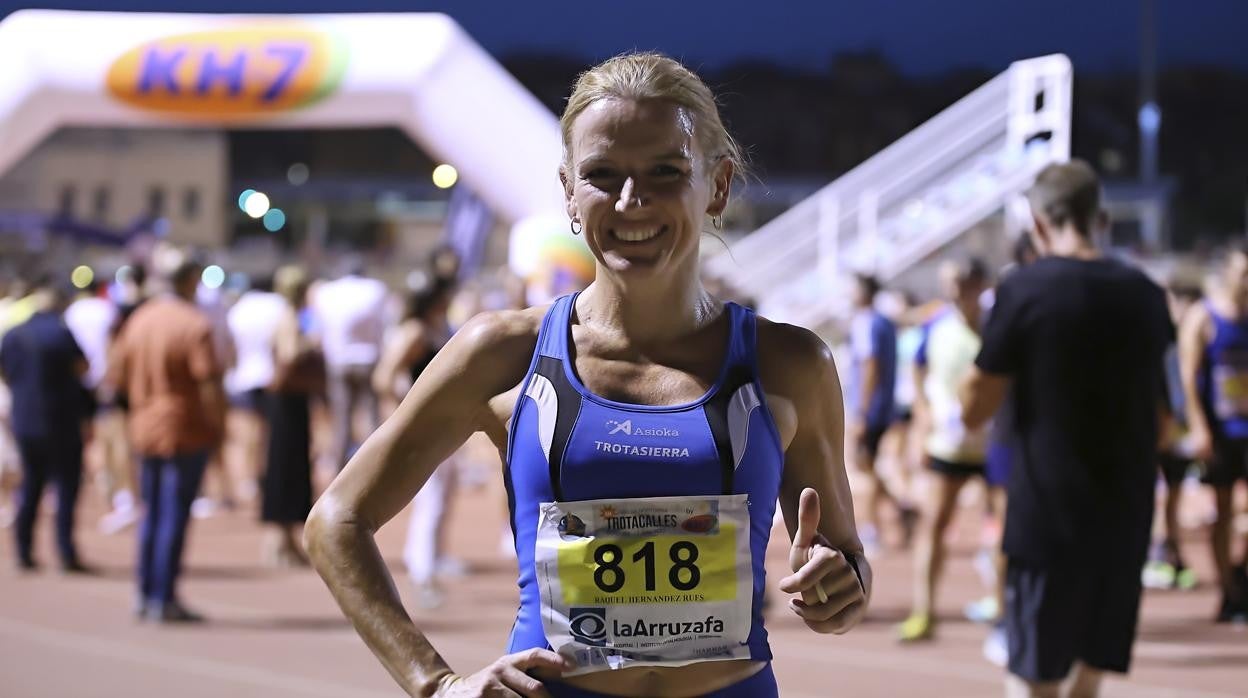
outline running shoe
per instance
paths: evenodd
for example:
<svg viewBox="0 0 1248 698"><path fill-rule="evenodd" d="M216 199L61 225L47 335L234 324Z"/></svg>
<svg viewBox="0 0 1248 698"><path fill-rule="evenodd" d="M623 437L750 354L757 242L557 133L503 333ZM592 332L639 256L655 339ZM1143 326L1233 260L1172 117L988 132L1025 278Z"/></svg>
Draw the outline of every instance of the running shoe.
<svg viewBox="0 0 1248 698"><path fill-rule="evenodd" d="M970 621L981 624L990 624L996 621L1000 612L999 605L995 596L987 596L967 604L964 608L964 616Z"/></svg>
<svg viewBox="0 0 1248 698"><path fill-rule="evenodd" d="M1009 656L1008 651L1008 638L1003 624L998 623L993 626L983 644L982 649L983 655L989 662L998 667L1005 668L1008 663Z"/></svg>
<svg viewBox="0 0 1248 698"><path fill-rule="evenodd" d="M903 643L917 642L930 639L933 635L934 629L934 621L930 614L913 613L907 619L897 626L898 639Z"/></svg>

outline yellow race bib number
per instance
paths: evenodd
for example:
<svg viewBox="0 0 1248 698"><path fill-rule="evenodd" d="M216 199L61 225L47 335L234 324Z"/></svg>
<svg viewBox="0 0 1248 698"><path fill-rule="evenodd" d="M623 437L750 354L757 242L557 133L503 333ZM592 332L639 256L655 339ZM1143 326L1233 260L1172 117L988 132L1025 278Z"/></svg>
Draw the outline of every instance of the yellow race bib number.
<svg viewBox="0 0 1248 698"><path fill-rule="evenodd" d="M564 604L672 603L734 600L737 591L735 541L736 530L732 524L724 523L716 535L694 537L670 535L588 538L560 544L557 557Z"/></svg>

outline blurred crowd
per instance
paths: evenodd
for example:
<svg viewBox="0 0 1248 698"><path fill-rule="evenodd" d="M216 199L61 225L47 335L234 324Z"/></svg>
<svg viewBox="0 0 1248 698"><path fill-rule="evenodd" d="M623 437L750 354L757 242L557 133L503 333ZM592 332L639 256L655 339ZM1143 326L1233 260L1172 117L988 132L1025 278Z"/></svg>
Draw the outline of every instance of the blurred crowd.
<svg viewBox="0 0 1248 698"><path fill-rule="evenodd" d="M80 489L103 498L106 512L95 525L107 535L138 527L137 617L169 622L200 620L179 598L176 584L190 521L240 507L255 508L266 531L260 557L266 566L306 566L298 535L315 496L344 465L356 447L397 404L452 331L479 310L523 306L526 290L509 276L460 284L460 260L451 248L439 248L396 289L368 275L361 258L345 257L332 277L316 279L300 266L282 266L270 277L251 277L244 288L203 284L204 265L188 252L166 247L122 267L112 283L71 285L68 271L37 270L7 280L0 292L0 424L0 522L14 530L19 569L36 570L34 531L46 485L54 485L59 566L68 573L92 573L73 540ZM434 572L456 568L456 562L438 549L443 506L424 506L413 520L405 560L426 604L438 603ZM421 496L443 502L452 496L454 468L449 466Z"/></svg>
<svg viewBox="0 0 1248 698"><path fill-rule="evenodd" d="M1009 480L1020 457L1009 400L986 426L970 430L962 418L963 384L981 346L980 335L994 306L996 284L1037 258L1028 235L1018 237L1011 262L997 271L975 257L946 259L939 268L941 296L922 300L902 289L888 290L869 274L857 277L853 314L838 356L844 384L848 449L866 493L858 505L860 532L869 554L887 547L913 551L912 612L895 630L903 644L932 639L938 612L936 594L956 510L967 507L982 508L981 549L973 561L987 593L962 611L969 620L990 625L983 652L989 660L1004 667L1008 654L1003 624L1005 557L1000 551ZM1140 574L1144 588L1184 591L1204 582L1220 590L1220 601L1209 617L1217 623L1248 623L1248 494L1242 486L1248 477L1244 448L1245 357L1248 353L1248 250L1233 247L1217 253L1208 269L1178 269L1159 282L1165 289L1178 335L1157 372L1167 395L1164 436L1158 450L1157 508L1148 560ZM1189 563L1192 538L1206 539L1215 577L1201 581Z"/></svg>
<svg viewBox="0 0 1248 698"><path fill-rule="evenodd" d="M67 573L91 573L90 557L81 558L73 537L80 491L102 499L106 512L94 525L108 535L138 529L136 616L166 623L201 619L176 593L187 530L193 520L240 507L257 511L265 532L260 561L274 567L306 565L299 532L317 493L337 474L363 439L390 413L455 329L481 310L524 307L533 296L517 279L461 281L459 258L450 248L439 248L397 288L368 275L360 258L345 257L334 274L319 278L294 265L213 290L201 282L203 266L193 255L172 248L131 262L109 283L71 287L68 272L38 271L7 279L0 291L0 487L0 522L13 529L20 569L37 569L32 540L46 485L53 485L58 562ZM983 507L982 550L974 562L986 586L985 597L964 610L974 621L996 623L1003 607L999 542L1012 449L1009 414L1001 414L979 434L966 434L955 409L958 384L978 350L978 331L992 309L994 284L1036 257L1023 234L1010 265L996 271L978 259L947 259L940 270L941 296L923 299L860 275L843 344L836 347L844 386L849 457L856 464L862 537L869 550L912 549L915 556L914 611L896 630L904 642L930 638L948 529L959 504ZM1248 621L1248 585L1234 550L1237 481L1217 474L1213 449L1190 434L1183 365L1195 372L1210 349L1204 340L1173 348L1166 369L1174 428L1166 437L1157 480L1161 507L1152 556L1142 572L1145 586L1190 590L1198 581L1180 549L1181 520L1208 532L1223 600L1217 620ZM420 605L434 607L442 601L438 578L464 573L463 565L442 545L442 524L461 477L487 478L498 457L487 442L473 440L437 473L419 493L403 554ZM1227 251L1213 272L1167 279L1174 322L1183 327L1191 314L1221 307L1248 334L1248 255ZM984 653L1003 663L1005 641L998 626L989 634ZM719 280L707 279L707 288L720 298L755 304ZM1203 481L1210 486L1205 499L1180 496ZM501 551L511 553L509 531L499 531Z"/></svg>

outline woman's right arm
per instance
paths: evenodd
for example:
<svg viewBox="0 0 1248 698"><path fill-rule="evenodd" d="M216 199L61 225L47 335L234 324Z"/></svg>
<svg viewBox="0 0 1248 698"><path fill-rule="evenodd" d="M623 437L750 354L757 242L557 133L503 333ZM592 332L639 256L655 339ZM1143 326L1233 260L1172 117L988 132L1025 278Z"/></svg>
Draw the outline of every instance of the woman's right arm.
<svg viewBox="0 0 1248 698"><path fill-rule="evenodd" d="M438 466L489 418L488 400L511 389L522 380L534 350L541 311L530 310L480 314L468 323L432 361L395 412L369 437L314 506L303 534L310 558L344 612L369 647L408 695L545 695L537 681L524 674L524 670L562 667L559 657L546 649L508 656L466 679L456 676L408 616L374 540L375 531L402 510Z"/></svg>

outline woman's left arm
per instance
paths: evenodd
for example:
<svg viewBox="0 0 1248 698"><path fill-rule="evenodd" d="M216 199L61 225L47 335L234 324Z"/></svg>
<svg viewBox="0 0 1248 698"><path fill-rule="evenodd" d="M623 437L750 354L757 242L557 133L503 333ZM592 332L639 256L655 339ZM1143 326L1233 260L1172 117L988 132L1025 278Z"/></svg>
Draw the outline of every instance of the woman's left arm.
<svg viewBox="0 0 1248 698"><path fill-rule="evenodd" d="M852 498L845 467L845 430L842 391L832 353L822 341L807 329L761 321L759 328L760 361L769 396L775 393L791 402L794 422L787 445L779 500L791 539L790 565L795 573L779 581L781 591L802 595L790 601L790 608L815 632L842 634L855 627L864 617L872 587L872 572L856 529Z"/></svg>

